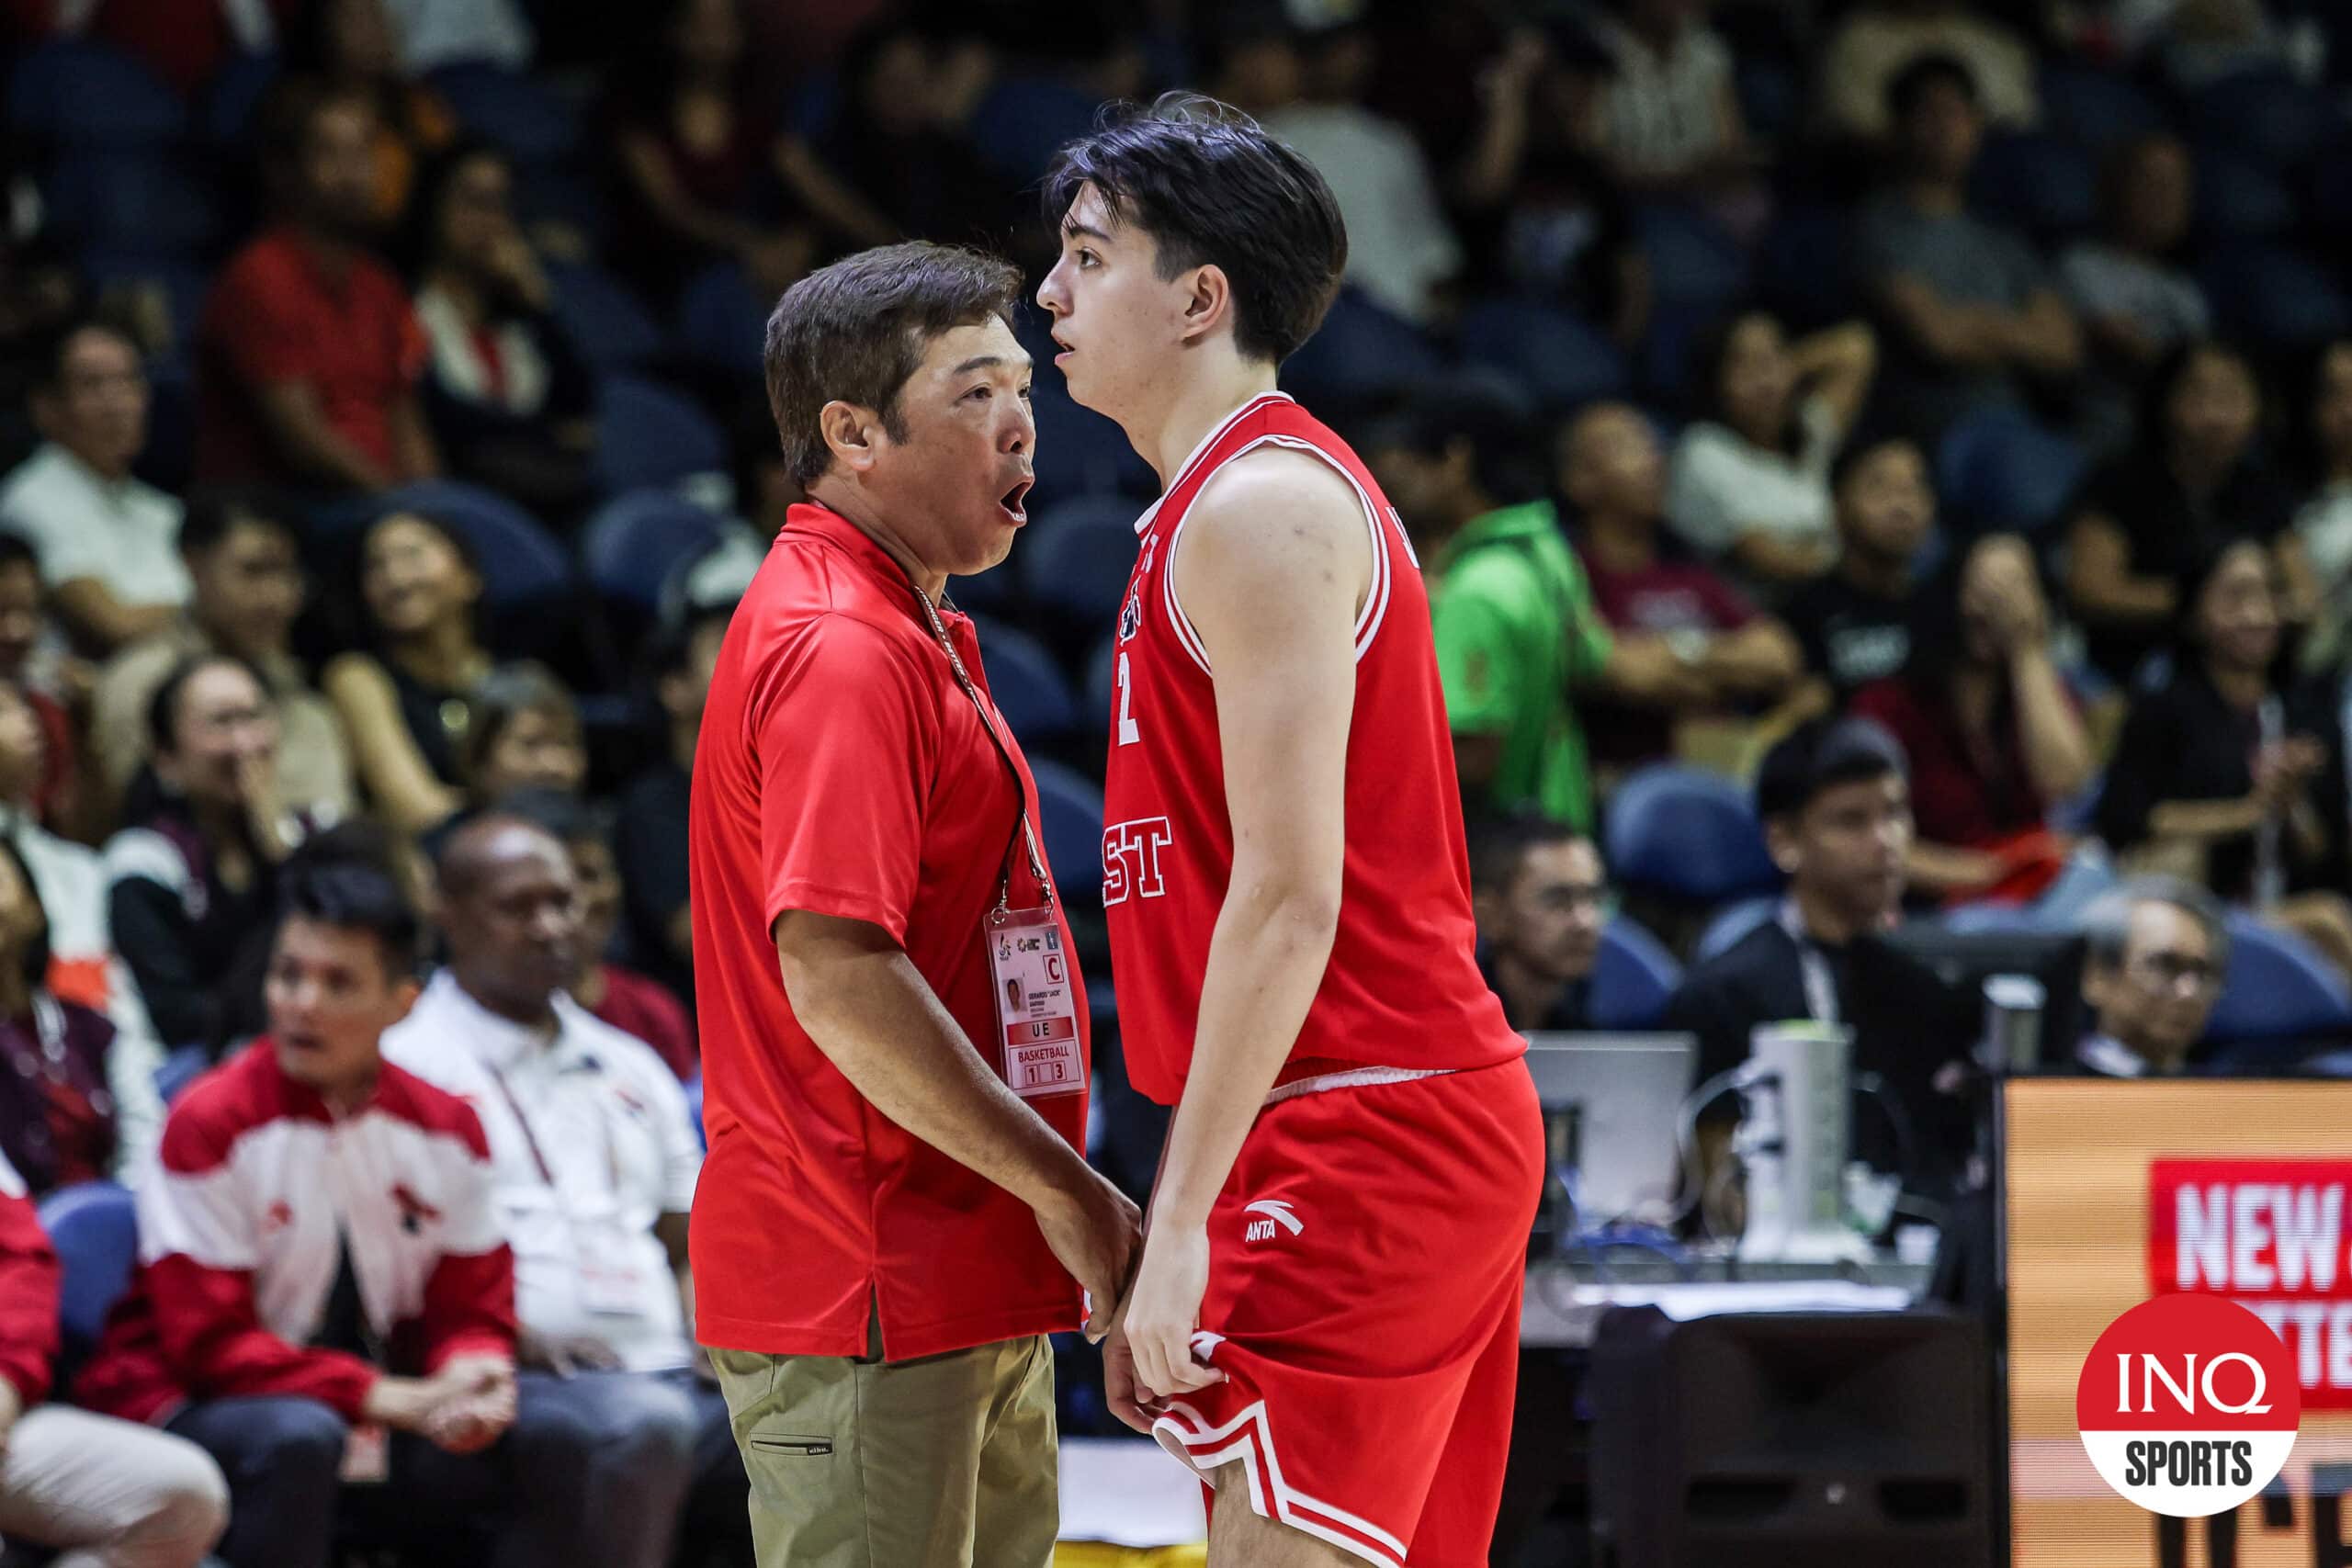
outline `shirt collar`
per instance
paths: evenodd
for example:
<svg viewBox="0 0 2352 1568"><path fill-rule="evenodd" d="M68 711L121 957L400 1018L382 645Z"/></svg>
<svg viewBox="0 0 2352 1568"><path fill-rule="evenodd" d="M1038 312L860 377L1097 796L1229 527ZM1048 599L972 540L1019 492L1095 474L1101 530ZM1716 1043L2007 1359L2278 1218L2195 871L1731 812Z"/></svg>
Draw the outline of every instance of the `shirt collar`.
<svg viewBox="0 0 2352 1568"><path fill-rule="evenodd" d="M2087 1037L2077 1046L2076 1056L2083 1066L2099 1076L2120 1078L2136 1078L2149 1076L2151 1067L2145 1059L2111 1036L2101 1033Z"/></svg>
<svg viewBox="0 0 2352 1568"><path fill-rule="evenodd" d="M96 491L112 502L131 492L138 482L134 475L126 475L120 478L110 478L97 471L77 454L60 442L47 442L48 448L74 478Z"/></svg>
<svg viewBox="0 0 2352 1568"><path fill-rule="evenodd" d="M557 1021L557 1033L552 1041L544 1040L537 1031L491 1011L460 987L448 968L435 973L418 1006L431 1006L447 1012L445 1025L460 1031L460 1042L468 1052L492 1069L504 1071L539 1055L558 1054L578 1040L581 1011L567 995L558 991L550 999Z"/></svg>
<svg viewBox="0 0 2352 1568"><path fill-rule="evenodd" d="M912 583L904 567L881 546L852 521L830 508L810 501L790 505L781 535L815 537L831 543L848 554L864 570L881 581L911 591Z"/></svg>

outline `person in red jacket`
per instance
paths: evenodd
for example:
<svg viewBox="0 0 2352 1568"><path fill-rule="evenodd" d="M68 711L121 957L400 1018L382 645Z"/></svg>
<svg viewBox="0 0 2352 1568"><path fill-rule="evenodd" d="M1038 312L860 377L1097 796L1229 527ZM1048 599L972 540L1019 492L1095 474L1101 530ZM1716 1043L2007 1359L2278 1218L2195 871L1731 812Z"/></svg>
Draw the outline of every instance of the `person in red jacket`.
<svg viewBox="0 0 2352 1568"><path fill-rule="evenodd" d="M227 1486L215 1464L201 1450L181 1438L86 1412L41 1403L50 1386L51 1359L59 1347L60 1262L17 1170L0 1156L0 1535L62 1550L72 1568L193 1568L220 1536L227 1518Z"/></svg>
<svg viewBox="0 0 2352 1568"><path fill-rule="evenodd" d="M88 1408L165 1427L209 1450L227 1473L235 1507L219 1554L235 1568L322 1568L342 1505L356 1533L396 1537L448 1526L483 1499L511 1497L550 1562L575 1545L577 1503L544 1472L579 1460L560 1434L517 1442L513 1263L492 1203L487 1144L469 1106L380 1061L377 1041L414 999L418 921L372 843L363 855L345 834L327 834L288 863L266 980L270 1035L194 1084L165 1122L158 1167L140 1192L141 1266L75 1390Z"/></svg>

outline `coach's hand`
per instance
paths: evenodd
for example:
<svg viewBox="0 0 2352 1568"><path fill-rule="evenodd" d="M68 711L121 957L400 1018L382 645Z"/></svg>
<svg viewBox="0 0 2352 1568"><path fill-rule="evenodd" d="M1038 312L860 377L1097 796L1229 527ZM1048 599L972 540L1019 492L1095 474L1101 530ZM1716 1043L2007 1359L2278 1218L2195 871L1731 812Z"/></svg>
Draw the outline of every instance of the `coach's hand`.
<svg viewBox="0 0 2352 1568"><path fill-rule="evenodd" d="M1131 1347L1123 1322L1115 1325L1102 1346L1105 1400L1112 1414L1133 1429L1148 1436L1157 1418L1164 1412L1164 1406L1139 1386Z"/></svg>
<svg viewBox="0 0 2352 1568"><path fill-rule="evenodd" d="M1195 1359L1192 1344L1207 1280L1210 1252L1205 1226L1173 1228L1158 1225L1147 1241L1142 1262L1124 1311L1124 1333L1132 1352L1136 1380L1147 1399L1157 1402L1224 1381L1225 1373Z"/></svg>
<svg viewBox="0 0 2352 1568"><path fill-rule="evenodd" d="M1141 1234L1141 1216L1136 1205L1102 1176L1080 1162L1070 1181L1034 1208L1042 1233L1053 1253L1091 1298L1085 1331L1090 1342L1101 1342L1109 1332L1115 1310L1130 1279Z"/></svg>

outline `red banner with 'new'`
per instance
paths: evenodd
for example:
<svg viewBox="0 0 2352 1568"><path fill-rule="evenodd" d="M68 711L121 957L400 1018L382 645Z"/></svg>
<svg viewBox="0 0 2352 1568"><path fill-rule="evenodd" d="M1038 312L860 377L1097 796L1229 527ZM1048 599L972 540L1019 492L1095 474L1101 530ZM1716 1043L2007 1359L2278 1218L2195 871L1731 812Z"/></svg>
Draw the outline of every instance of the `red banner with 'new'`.
<svg viewBox="0 0 2352 1568"><path fill-rule="evenodd" d="M2293 1355L2305 1409L2352 1409L2352 1260L2346 1251L2346 1193L2352 1190L2352 1161L2157 1159L2150 1166L2148 1278L2151 1294L2188 1292L2225 1296L2262 1316Z"/></svg>

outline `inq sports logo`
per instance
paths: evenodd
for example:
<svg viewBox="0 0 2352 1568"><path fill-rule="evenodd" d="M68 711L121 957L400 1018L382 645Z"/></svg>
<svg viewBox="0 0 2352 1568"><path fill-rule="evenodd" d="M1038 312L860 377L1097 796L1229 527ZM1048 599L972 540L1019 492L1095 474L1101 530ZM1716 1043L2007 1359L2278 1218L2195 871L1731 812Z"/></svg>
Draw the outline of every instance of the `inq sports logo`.
<svg viewBox="0 0 2352 1568"><path fill-rule="evenodd" d="M2260 1493L2279 1474L2293 1447L2301 1408L2294 1359L2271 1328L2251 1311L2220 1296L2184 1293L2160 1296L2120 1314L2097 1340L2077 1380L2077 1426L2086 1450L2102 1478L2122 1496L2156 1513L2195 1518L2233 1510Z"/></svg>

